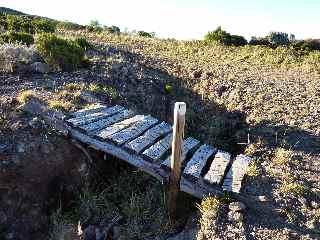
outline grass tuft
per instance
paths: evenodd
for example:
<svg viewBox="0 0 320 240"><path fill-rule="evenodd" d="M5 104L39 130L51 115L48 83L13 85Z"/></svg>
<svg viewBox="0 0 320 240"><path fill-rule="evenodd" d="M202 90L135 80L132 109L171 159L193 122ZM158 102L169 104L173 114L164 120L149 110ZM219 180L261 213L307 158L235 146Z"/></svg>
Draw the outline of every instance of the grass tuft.
<svg viewBox="0 0 320 240"><path fill-rule="evenodd" d="M32 98L36 97L36 93L34 91L30 90L26 90L21 92L20 92L17 98L18 101L23 104L30 100Z"/></svg>

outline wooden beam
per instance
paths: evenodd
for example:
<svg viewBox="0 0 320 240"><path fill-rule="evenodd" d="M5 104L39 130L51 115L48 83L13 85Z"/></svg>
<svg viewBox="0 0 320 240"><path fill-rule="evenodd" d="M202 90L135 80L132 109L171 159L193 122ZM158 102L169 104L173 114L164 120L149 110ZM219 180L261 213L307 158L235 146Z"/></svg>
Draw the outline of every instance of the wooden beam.
<svg viewBox="0 0 320 240"><path fill-rule="evenodd" d="M193 153L200 143L201 142L191 137L189 137L183 141L181 159L181 164L184 165L182 164L186 161L185 160L189 154L189 153ZM161 163L161 167L166 170L169 171L171 171L171 156L169 156L166 160Z"/></svg>
<svg viewBox="0 0 320 240"><path fill-rule="evenodd" d="M195 181L195 182L199 179L202 174L203 170L206 165L208 161L217 151L216 149L209 145L205 144L203 144L194 154L191 159L187 164L187 165L184 170L184 175L191 180Z"/></svg>
<svg viewBox="0 0 320 240"><path fill-rule="evenodd" d="M186 108L186 104L182 102L176 102L174 109L174 116L173 135L172 148L171 165L171 169L169 182L168 195L168 201L169 213L172 220L177 220L177 203L178 195L180 188L181 166L182 146L184 135L185 118Z"/></svg>
<svg viewBox="0 0 320 240"><path fill-rule="evenodd" d="M170 134L160 140L147 149L142 153L146 160L153 162L158 162L159 158L160 159L168 152L172 145L172 133L170 133Z"/></svg>
<svg viewBox="0 0 320 240"><path fill-rule="evenodd" d="M154 127L145 132L145 133L132 141L126 143L124 147L125 147L129 150L131 150L136 153L140 153L145 149L153 144L154 144L155 141L161 137L166 135L167 134L172 130L171 126L167 123L166 122L162 122Z"/></svg>

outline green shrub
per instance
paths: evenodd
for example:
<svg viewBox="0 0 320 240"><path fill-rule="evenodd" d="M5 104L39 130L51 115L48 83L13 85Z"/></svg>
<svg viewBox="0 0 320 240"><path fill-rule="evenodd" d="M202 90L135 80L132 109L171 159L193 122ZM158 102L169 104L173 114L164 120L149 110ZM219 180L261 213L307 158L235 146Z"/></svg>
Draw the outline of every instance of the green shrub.
<svg viewBox="0 0 320 240"><path fill-rule="evenodd" d="M84 55L84 49L79 46L73 41L60 38L53 34L49 33L43 33L38 35L36 39L36 45L37 49L46 62L50 65L57 70L73 70L81 66Z"/></svg>
<svg viewBox="0 0 320 240"><path fill-rule="evenodd" d="M271 33L267 36L268 38L270 43L272 43L272 44L277 46L282 45L288 45L289 43L289 38L287 33L281 32L269 32Z"/></svg>
<svg viewBox="0 0 320 240"><path fill-rule="evenodd" d="M299 50L309 52L311 51L320 50L320 40L312 39L307 39L309 40L304 40L293 42L292 45L295 50Z"/></svg>
<svg viewBox="0 0 320 240"><path fill-rule="evenodd" d="M5 33L1 35L0 36L0 42L11 43L19 43L28 45L28 46L34 43L34 40L33 35L27 33L21 32L7 32L9 33Z"/></svg>
<svg viewBox="0 0 320 240"><path fill-rule="evenodd" d="M230 34L225 31L219 26L216 30L208 32L204 37L204 39L206 42L210 42L214 41L219 42L223 44L227 45L227 44L230 40Z"/></svg>
<svg viewBox="0 0 320 240"><path fill-rule="evenodd" d="M88 26L86 26L87 30L93 32L101 32L103 31L103 27L101 25L98 20L91 20Z"/></svg>
<svg viewBox="0 0 320 240"><path fill-rule="evenodd" d="M109 33L116 34L120 34L120 28L116 26L113 26L109 27L105 26L104 29L106 31Z"/></svg>
<svg viewBox="0 0 320 240"><path fill-rule="evenodd" d="M72 30L80 30L85 28L86 27L72 22L66 21L60 21L62 22L58 22L56 26L57 29Z"/></svg>
<svg viewBox="0 0 320 240"><path fill-rule="evenodd" d="M11 15L7 15L6 18L6 29L10 31L18 31L30 33L33 33L33 27L30 18L23 16Z"/></svg>
<svg viewBox="0 0 320 240"><path fill-rule="evenodd" d="M55 25L54 21L41 18L37 18L32 20L32 25L34 29L35 32L38 33L44 32L51 33L55 31L56 23Z"/></svg>
<svg viewBox="0 0 320 240"><path fill-rule="evenodd" d="M214 41L229 46L243 46L247 44L247 40L242 36L236 35L232 35L225 31L219 26L216 30L209 32L204 36L204 41L206 42L210 42Z"/></svg>
<svg viewBox="0 0 320 240"><path fill-rule="evenodd" d="M7 16L4 14L0 13L0 30L5 31L3 30L7 30L8 26L7 25Z"/></svg>
<svg viewBox="0 0 320 240"><path fill-rule="evenodd" d="M230 44L234 46L243 46L247 44L248 43L246 39L242 36L236 35L231 35L230 38Z"/></svg>
<svg viewBox="0 0 320 240"><path fill-rule="evenodd" d="M76 45L77 45L83 49L86 50L90 50L94 49L94 46L84 38L76 38L74 41Z"/></svg>
<svg viewBox="0 0 320 240"><path fill-rule="evenodd" d="M138 36L145 37L149 37L150 38L155 37L155 33L153 32L149 33L144 31L138 31L137 34Z"/></svg>
<svg viewBox="0 0 320 240"><path fill-rule="evenodd" d="M250 41L249 40L249 45L258 45L267 46L271 47L272 45L272 43L266 38L265 37L261 38L252 37Z"/></svg>

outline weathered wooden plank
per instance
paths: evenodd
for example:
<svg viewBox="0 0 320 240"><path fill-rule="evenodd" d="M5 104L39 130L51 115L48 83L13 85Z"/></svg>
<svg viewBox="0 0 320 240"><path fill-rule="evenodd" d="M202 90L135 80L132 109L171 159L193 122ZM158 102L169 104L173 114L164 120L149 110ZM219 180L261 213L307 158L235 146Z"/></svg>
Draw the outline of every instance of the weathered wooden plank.
<svg viewBox="0 0 320 240"><path fill-rule="evenodd" d="M96 132L95 135L103 139L107 139L107 137L124 129L129 127L135 123L142 120L144 117L144 115L137 115L135 116L130 118L114 124L110 126Z"/></svg>
<svg viewBox="0 0 320 240"><path fill-rule="evenodd" d="M183 141L182 151L181 158L181 165L184 162L188 154L189 153L193 151L197 148L200 143L201 142L191 137L189 137ZM161 163L161 166L163 169L170 170L171 166L171 156L169 156L165 161Z"/></svg>
<svg viewBox="0 0 320 240"><path fill-rule="evenodd" d="M223 190L228 191L239 193L241 188L241 184L248 167L251 160L251 158L242 154L241 154L236 157L236 158L233 163L226 176L223 183Z"/></svg>
<svg viewBox="0 0 320 240"><path fill-rule="evenodd" d="M131 126L128 128L114 134L106 138L116 143L117 145L121 145L136 138L140 135L145 131L154 125L159 121L149 115L145 116L142 120L135 123Z"/></svg>
<svg viewBox="0 0 320 240"><path fill-rule="evenodd" d="M129 149L134 151L136 153L140 153L146 148L152 145L157 139L170 132L171 130L171 125L165 122L163 122L145 132L143 135L137 138L132 141L125 144L125 147Z"/></svg>
<svg viewBox="0 0 320 240"><path fill-rule="evenodd" d="M160 167L155 164L153 164L144 160L137 155L128 153L127 151L120 147L118 147L111 143L109 143L95 139L74 129L70 129L70 136L84 143L89 145L95 149L101 151L105 152L127 162L143 171L153 176L162 182L168 178L168 174L163 171Z"/></svg>
<svg viewBox="0 0 320 240"><path fill-rule="evenodd" d="M216 149L206 144L204 144L195 152L191 159L187 164L184 171L184 175L194 181L198 180L201 175L202 171L206 164L208 160L212 155L216 153Z"/></svg>
<svg viewBox="0 0 320 240"><path fill-rule="evenodd" d="M148 160L153 162L157 162L166 152L168 152L171 147L172 139L172 134L170 134L165 137L157 142L155 144L148 148L142 153L144 157Z"/></svg>
<svg viewBox="0 0 320 240"><path fill-rule="evenodd" d="M76 127L82 125L91 123L102 119L115 114L119 112L124 110L124 107L117 105L106 109L102 109L101 111L89 114L88 114L84 116L68 119L67 122L71 123L72 125Z"/></svg>
<svg viewBox="0 0 320 240"><path fill-rule="evenodd" d="M208 172L205 174L204 179L207 182L211 184L221 184L226 171L226 169L231 160L231 156L229 153L225 152L219 150L216 154Z"/></svg>
<svg viewBox="0 0 320 240"><path fill-rule="evenodd" d="M71 116L74 118L82 117L86 115L102 111L103 110L108 108L107 106L99 103L97 104L92 104L90 105L86 108L79 110L75 112L71 113Z"/></svg>
<svg viewBox="0 0 320 240"><path fill-rule="evenodd" d="M180 190L191 195L200 199L201 199L206 196L211 195L218 196L223 195L223 192L220 186L216 185L208 185L201 182L197 182L197 183L194 182L182 175L181 177L180 184Z"/></svg>
<svg viewBox="0 0 320 240"><path fill-rule="evenodd" d="M114 115L98 121L84 125L78 127L88 132L95 132L100 130L109 126L125 119L133 116L134 115L133 111L125 109L125 110L122 111Z"/></svg>

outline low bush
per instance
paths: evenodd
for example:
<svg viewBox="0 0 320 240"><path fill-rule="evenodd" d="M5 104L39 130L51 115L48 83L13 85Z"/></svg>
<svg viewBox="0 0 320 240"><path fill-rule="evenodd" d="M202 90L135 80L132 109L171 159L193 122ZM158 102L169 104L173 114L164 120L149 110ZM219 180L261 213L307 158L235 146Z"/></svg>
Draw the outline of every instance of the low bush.
<svg viewBox="0 0 320 240"><path fill-rule="evenodd" d="M305 40L297 41L293 42L292 45L295 50L299 50L308 52L318 50L320 50L320 40L314 39L307 39L309 40Z"/></svg>
<svg viewBox="0 0 320 240"><path fill-rule="evenodd" d="M149 32L142 31L138 31L137 34L138 36L151 38L154 37L155 37L155 33L153 32L149 33Z"/></svg>
<svg viewBox="0 0 320 240"><path fill-rule="evenodd" d="M80 30L85 29L85 26L80 25L72 22L66 21L60 21L62 22L58 22L56 26L56 29L71 30Z"/></svg>
<svg viewBox="0 0 320 240"><path fill-rule="evenodd" d="M7 15L6 20L6 29L10 31L19 31L31 33L33 32L33 27L30 18L25 17L21 16L11 15Z"/></svg>
<svg viewBox="0 0 320 240"><path fill-rule="evenodd" d="M84 38L80 37L82 38L77 38L74 40L75 44L84 49L85 50L90 50L94 49L94 46L89 42L88 42L86 38Z"/></svg>
<svg viewBox="0 0 320 240"><path fill-rule="evenodd" d="M89 25L86 26L86 29L91 32L101 32L103 31L103 27L101 25L98 20L91 20L89 24Z"/></svg>
<svg viewBox="0 0 320 240"><path fill-rule="evenodd" d="M45 19L43 18L37 18L32 20L32 25L34 29L35 32L38 33L44 32L51 33L55 31L56 23L54 21Z"/></svg>
<svg viewBox="0 0 320 240"><path fill-rule="evenodd" d="M247 44L247 40L242 36L238 35L232 35L225 31L220 27L219 26L216 30L209 32L204 36L204 41L209 43L213 41L218 42L225 45L230 46L243 46Z"/></svg>
<svg viewBox="0 0 320 240"><path fill-rule="evenodd" d="M68 71L73 70L81 66L84 55L84 49L82 48L73 41L60 38L53 34L47 33L43 33L38 35L35 42L36 43L36 47L40 54L47 63L52 66L53 69L58 70L64 70Z"/></svg>
<svg viewBox="0 0 320 240"><path fill-rule="evenodd" d="M34 40L33 35L27 33L21 32L9 32L0 35L0 43L19 43L28 45L28 46L34 43Z"/></svg>
<svg viewBox="0 0 320 240"><path fill-rule="evenodd" d="M272 45L272 43L267 39L269 38L264 37L260 38L254 37L253 36L249 42L249 45L259 45L271 47Z"/></svg>
<svg viewBox="0 0 320 240"><path fill-rule="evenodd" d="M120 28L116 26L113 26L109 27L105 26L104 29L106 32L114 34L120 34Z"/></svg>
<svg viewBox="0 0 320 240"><path fill-rule="evenodd" d="M236 35L231 35L230 38L230 44L234 46L243 46L247 44L248 43L246 39L242 36Z"/></svg>

